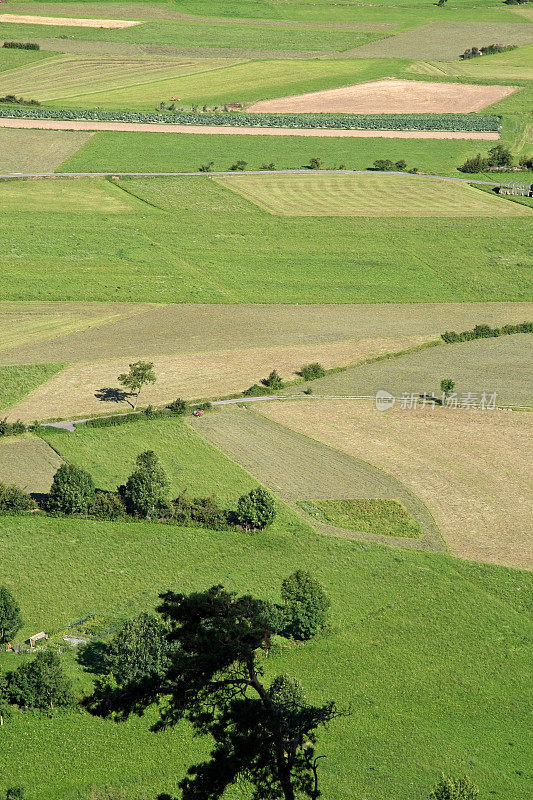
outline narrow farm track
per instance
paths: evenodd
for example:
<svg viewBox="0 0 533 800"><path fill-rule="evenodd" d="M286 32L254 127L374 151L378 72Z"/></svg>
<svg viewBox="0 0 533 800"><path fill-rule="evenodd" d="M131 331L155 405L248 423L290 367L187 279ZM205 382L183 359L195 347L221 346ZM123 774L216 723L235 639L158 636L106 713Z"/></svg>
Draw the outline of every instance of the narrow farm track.
<svg viewBox="0 0 533 800"><path fill-rule="evenodd" d="M6 117L0 119L0 127L10 128L87 131L115 131L204 134L292 136L317 137L353 138L453 139L498 140L500 136L499 132L481 131L414 131L335 129L331 128L290 128L200 125L186 125L167 123L143 123L109 122L86 120L58 121L59 120L19 119Z"/></svg>

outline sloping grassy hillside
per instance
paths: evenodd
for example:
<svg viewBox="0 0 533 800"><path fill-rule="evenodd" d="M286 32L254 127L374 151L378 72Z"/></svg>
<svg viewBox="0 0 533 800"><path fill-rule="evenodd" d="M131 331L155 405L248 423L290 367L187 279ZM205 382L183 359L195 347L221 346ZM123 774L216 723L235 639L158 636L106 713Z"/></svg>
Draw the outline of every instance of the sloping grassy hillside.
<svg viewBox="0 0 533 800"><path fill-rule="evenodd" d="M136 612L154 605L157 592L170 587L186 591L220 582L240 592L252 591L263 598L279 598L280 579L299 566L308 568L322 581L332 599L330 631L306 646L290 647L267 660L267 673L287 672L301 678L311 699L333 698L352 707L352 714L320 735L319 752L328 755L321 766L324 796L331 800L408 800L425 797L441 769L460 774L466 770L480 785L483 796L507 800L525 797L527 772L525 686L529 663L521 603L531 582L527 574L500 568L481 567L440 555L402 551L312 535L265 532L255 535L195 531L148 523L123 524L36 518L2 520L0 539L0 577L19 597L28 633L57 626L90 613ZM3 766L0 788L24 783L34 800L89 798L89 785L121 786L127 797L153 797L158 791L175 792L186 765L199 757L198 742L192 743L185 726L163 735L149 734L147 719L119 725L72 714L50 718L19 714L1 730ZM1 657L3 668L14 666L16 656Z"/></svg>

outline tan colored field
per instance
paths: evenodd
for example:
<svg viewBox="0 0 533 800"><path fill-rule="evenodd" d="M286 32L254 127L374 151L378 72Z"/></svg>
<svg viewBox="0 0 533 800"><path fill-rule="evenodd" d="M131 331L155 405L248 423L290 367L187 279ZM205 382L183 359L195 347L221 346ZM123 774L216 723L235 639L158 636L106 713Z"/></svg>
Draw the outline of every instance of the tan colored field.
<svg viewBox="0 0 533 800"><path fill-rule="evenodd" d="M0 127L13 128L59 130L96 131L124 131L170 133L210 134L221 133L229 135L246 135L289 136L359 138L395 138L496 140L500 138L498 132L452 131L369 131L338 129L302 129L223 126L185 125L160 123L130 123L77 120L66 121L17 119L1 118Z"/></svg>
<svg viewBox="0 0 533 800"><path fill-rule="evenodd" d="M10 14L0 14L0 23L37 24L51 26L79 27L122 29L142 24L138 21L109 19L70 18L37 16Z"/></svg>
<svg viewBox="0 0 533 800"><path fill-rule="evenodd" d="M313 401L262 403L257 409L273 420L389 472L426 503L452 552L459 557L523 568L533 569L533 557L531 488L532 478L530 447L532 416L526 413L500 411L394 410L380 413L366 401Z"/></svg>
<svg viewBox="0 0 533 800"><path fill-rule="evenodd" d="M41 493L48 492L50 488L54 474L62 462L61 457L42 439L28 434L22 437L4 438L0 439L0 482L17 485L24 490Z"/></svg>
<svg viewBox="0 0 533 800"><path fill-rule="evenodd" d="M466 113L480 110L498 101L515 91L517 87L492 85L475 85L404 80L384 79L345 87L262 101L252 104L247 111L270 113L366 113L371 114L394 113Z"/></svg>
<svg viewBox="0 0 533 800"><path fill-rule="evenodd" d="M419 344L429 337L413 336L409 337L338 342L329 344L214 351L206 353L185 354L153 358L158 383L143 390L142 405L164 403L179 396L189 399L218 396L239 392L266 376L275 367L284 379L295 379L295 372L305 363L318 360L327 368L339 365L361 362L367 358ZM8 419L30 421L35 419L72 418L91 413L114 413L118 408L128 410L126 402L104 401L95 397L95 392L104 389L120 388L116 376L127 369L128 363L124 358L96 363L80 363L65 369L9 409Z"/></svg>

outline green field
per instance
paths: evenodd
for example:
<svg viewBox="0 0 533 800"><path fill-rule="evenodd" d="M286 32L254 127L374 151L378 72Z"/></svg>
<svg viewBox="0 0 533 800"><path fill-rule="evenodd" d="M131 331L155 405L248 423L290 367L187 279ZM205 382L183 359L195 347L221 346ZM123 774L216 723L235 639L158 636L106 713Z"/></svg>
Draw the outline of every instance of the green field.
<svg viewBox="0 0 533 800"><path fill-rule="evenodd" d="M397 217L400 208L404 217L502 217L518 215L529 219L530 215L526 207L508 203L497 195L479 192L472 186L431 179L420 181L417 177L389 176L366 174L362 175L322 174L318 172L304 175L266 175L219 177L214 179L220 184L243 196L261 208L278 215L296 217L304 216L381 217Z"/></svg>
<svg viewBox="0 0 533 800"><path fill-rule="evenodd" d="M0 411L4 410L15 403L27 394L33 389L44 382L63 368L64 365L60 363L40 363L36 364L29 364L10 366L0 366Z"/></svg>
<svg viewBox="0 0 533 800"><path fill-rule="evenodd" d="M328 755L321 769L324 793L331 800L372 796L378 800L412 800L414 795L424 797L442 769L453 774L467 770L486 795L493 791L503 800L526 796L527 716L523 701L529 662L523 608L530 579L527 573L457 561L446 556L382 548L307 534L262 533L253 537L145 523L120 524L48 519L12 519L8 520L0 537L0 576L18 595L26 623L23 636L40 629L54 630L89 613L133 613L153 606L158 591L169 588L186 592L220 582L241 592L252 591L264 598L278 598L281 577L304 565L321 580L332 599L331 631L304 647L286 648L269 660L268 673L286 672L300 677L311 699L334 697L340 704L352 704L353 714L320 734L319 752ZM37 800L90 798L89 786L121 786L127 796L152 798L157 791L174 792L187 764L198 758L198 742L193 745L185 726L159 736L148 732L149 720L135 720L121 726L75 713L51 718L18 714L2 731L3 767L0 788L23 783ZM3 656L2 663L7 669L14 665L13 657ZM476 714L471 713L471 696L477 697Z"/></svg>
<svg viewBox="0 0 533 800"><path fill-rule="evenodd" d="M206 177L126 180L115 186L103 179L57 180L49 182L13 182L3 184L0 245L5 253L0 289L5 300L95 300L175 302L419 302L525 300L530 298L528 243L522 217L502 217L496 227L488 218L402 218L369 219L359 218L354 240L352 218L281 218L264 211Z"/></svg>
<svg viewBox="0 0 533 800"><path fill-rule="evenodd" d="M328 522L335 526L359 531L405 537L418 538L423 534L420 524L414 520L401 504L394 500L371 500L319 500L301 503L302 508L309 514L320 520Z"/></svg>
<svg viewBox="0 0 533 800"><path fill-rule="evenodd" d="M429 348L401 356L359 366L352 369L313 381L311 385L315 394L332 395L359 395L374 396L379 389L385 389L400 399L403 392L421 394L425 392L440 397L440 381L444 378L452 378L456 385L455 389L458 393L473 392L480 398L482 392L492 393L496 392L498 405L533 407L529 377L529 366L531 343L531 334L515 334L497 338L481 339ZM302 385L295 388L300 392Z"/></svg>
<svg viewBox="0 0 533 800"><path fill-rule="evenodd" d="M349 169L365 169L372 166L375 160L383 158L396 162L401 159L423 171L459 176L457 169L467 158L479 152L486 153L494 143L489 141L369 138L297 137L215 134L188 134L116 132L98 132L93 134L87 143L56 168L58 172L147 171L197 171L200 165L213 161L213 170L225 171L239 159L246 161L248 170L258 170L264 164L274 163L277 169L298 169L309 163L309 158L318 157L326 167L336 167L343 163Z"/></svg>

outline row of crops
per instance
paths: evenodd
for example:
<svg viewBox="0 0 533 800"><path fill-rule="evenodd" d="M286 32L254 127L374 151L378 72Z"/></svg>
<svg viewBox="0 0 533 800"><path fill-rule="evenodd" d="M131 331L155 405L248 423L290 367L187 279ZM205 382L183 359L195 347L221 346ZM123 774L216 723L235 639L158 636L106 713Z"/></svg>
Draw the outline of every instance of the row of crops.
<svg viewBox="0 0 533 800"><path fill-rule="evenodd" d="M217 126L265 127L342 129L368 130L423 131L469 131L492 132L500 130L501 118L495 115L459 114L390 114L376 115L354 114L257 114L242 112L158 113L126 112L74 109L65 110L4 107L0 109L0 117L31 119L83 120Z"/></svg>

